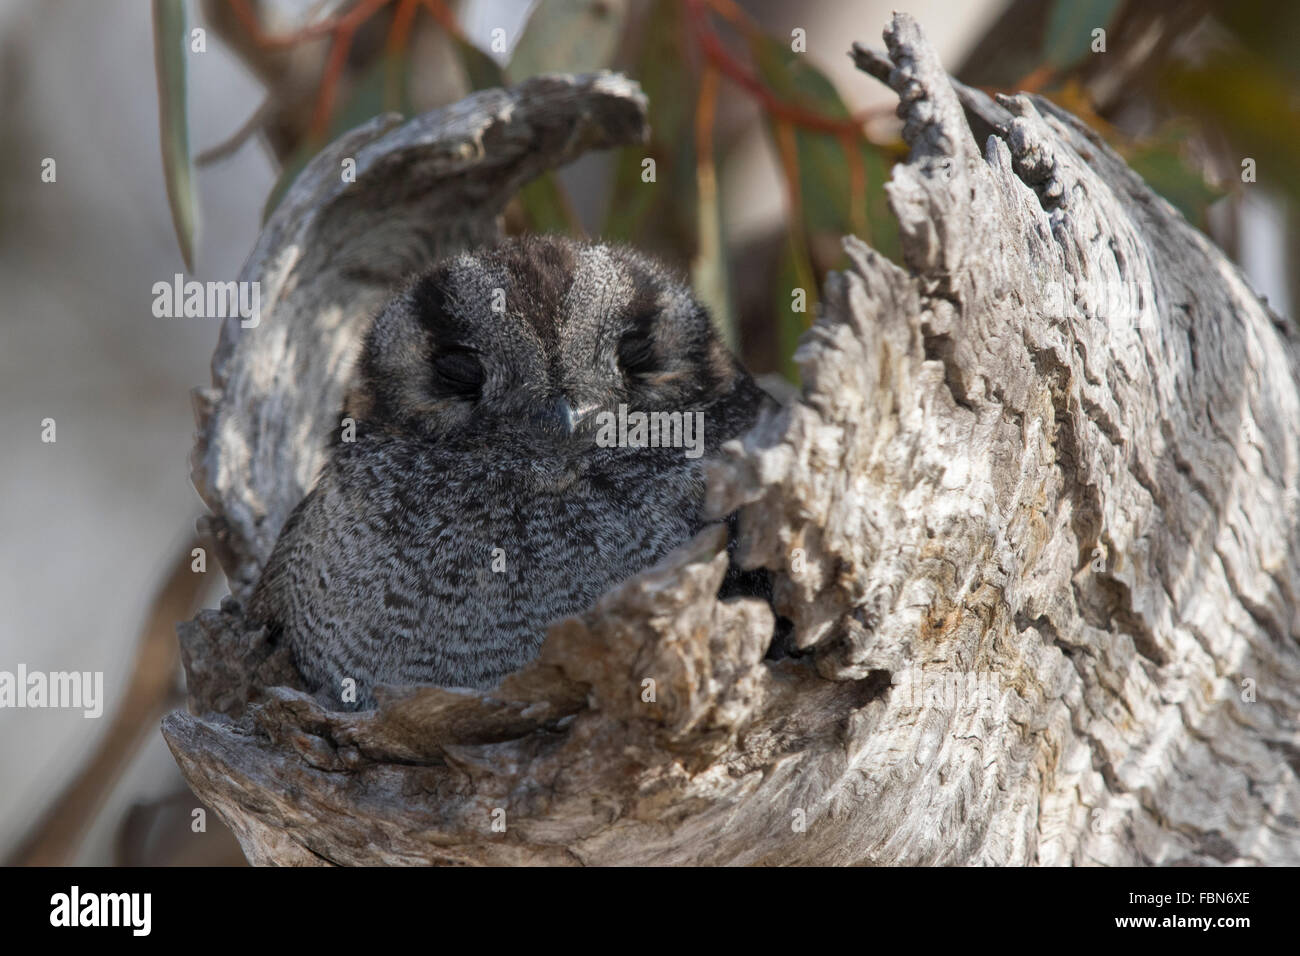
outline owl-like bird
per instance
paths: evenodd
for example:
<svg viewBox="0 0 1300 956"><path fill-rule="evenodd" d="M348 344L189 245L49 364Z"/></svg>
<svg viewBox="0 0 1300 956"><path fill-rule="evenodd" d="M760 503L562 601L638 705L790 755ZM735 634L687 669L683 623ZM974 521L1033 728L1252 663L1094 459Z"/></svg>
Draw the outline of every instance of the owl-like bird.
<svg viewBox="0 0 1300 956"><path fill-rule="evenodd" d="M586 609L608 588L650 565L703 527L704 466L724 442L743 434L753 423L765 396L721 341L706 310L672 272L633 249L532 236L449 259L404 287L377 315L366 337L344 415L355 422L355 434L336 440L313 488L288 519L251 598L249 613L287 644L306 681L336 702L347 677L356 681L356 707L373 705L375 685L416 683L487 688L537 655L549 623ZM637 411L659 426L636 431Z"/></svg>

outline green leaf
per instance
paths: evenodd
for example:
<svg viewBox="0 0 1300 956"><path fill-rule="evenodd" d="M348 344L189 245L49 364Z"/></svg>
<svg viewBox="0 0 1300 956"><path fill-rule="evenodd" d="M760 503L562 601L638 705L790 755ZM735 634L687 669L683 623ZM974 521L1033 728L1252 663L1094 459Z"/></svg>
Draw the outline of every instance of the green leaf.
<svg viewBox="0 0 1300 956"><path fill-rule="evenodd" d="M1138 148L1127 157L1130 167L1142 177L1150 187L1177 208L1190 223L1205 229L1207 208L1222 195L1207 183L1199 172L1186 161L1180 148L1187 131L1170 128L1159 138Z"/></svg>
<svg viewBox="0 0 1300 956"><path fill-rule="evenodd" d="M452 43L457 52L471 90L479 90L500 87L507 85L504 73L500 65L490 56L469 42L453 37Z"/></svg>
<svg viewBox="0 0 1300 956"><path fill-rule="evenodd" d="M800 384L800 375L793 358L800 337L811 324L817 301L817 288L811 264L801 243L792 233L787 240L774 281L773 293L775 304L774 313L778 318L776 333L781 361L780 373L791 383ZM805 312L795 312L793 308L793 293L797 288L805 291Z"/></svg>
<svg viewBox="0 0 1300 956"><path fill-rule="evenodd" d="M680 59L685 38L681 4L675 0L658 0L644 13L646 28L639 33L629 74L638 81L649 100L648 117L652 137L643 147L631 146L618 152L602 234L609 239L628 242L670 260L693 259L697 238L694 109L696 94L689 71L684 69ZM655 181L646 183L643 178L645 159L654 160Z"/></svg>
<svg viewBox="0 0 1300 956"><path fill-rule="evenodd" d="M1289 193L1293 200L1300 201L1300 178L1294 174L1300 166L1300 118L1292 73L1266 59L1228 52L1212 55L1198 66L1173 66L1160 78L1161 90L1178 113L1201 120L1226 137L1240 159L1255 158L1259 184Z"/></svg>
<svg viewBox="0 0 1300 956"><path fill-rule="evenodd" d="M554 171L548 171L525 184L517 195L525 216L528 232L541 233L570 233L581 232L581 228L576 222L571 206Z"/></svg>
<svg viewBox="0 0 1300 956"><path fill-rule="evenodd" d="M847 234L857 234L884 255L897 260L899 253L896 222L890 211L883 188L890 165L883 151L870 145L861 136L852 137L850 145L863 182L855 202L852 166L841 137L795 126L796 152L799 169L799 190L805 227L811 241L826 245L825 239L837 240ZM749 40L761 80L783 101L822 117L849 120L852 115L832 84L804 54L792 52L787 43L756 33ZM776 141L775 129L769 119L769 125Z"/></svg>
<svg viewBox="0 0 1300 956"><path fill-rule="evenodd" d="M819 293L818 278L830 269L843 267L847 260L838 241L847 234L856 234L882 254L898 262L901 254L896 223L883 188L891 164L885 152L855 134L848 138L793 125L802 221L788 225L789 241L774 289L783 375L795 382L799 379L792 355L797 340L811 323ZM749 35L750 49L760 78L780 101L821 117L846 120L852 115L833 85L805 54L794 52L787 41L756 33ZM796 287L806 292L806 312L793 312L791 293ZM773 115L766 115L774 143L781 143Z"/></svg>
<svg viewBox="0 0 1300 956"><path fill-rule="evenodd" d="M1214 20L1216 25L1232 33L1240 45L1236 49L1234 58L1248 60L1250 64L1267 72L1277 71L1283 74L1283 84L1293 91L1300 82L1300 6L1294 3L1282 4L1258 0L1246 0L1240 3L1215 5ZM1215 57L1222 57L1231 47L1217 53ZM1201 63L1205 69L1209 64Z"/></svg>
<svg viewBox="0 0 1300 956"><path fill-rule="evenodd" d="M514 82L537 74L553 72L583 73L607 66L616 51L628 9L628 0L542 0L536 6L513 53L507 72Z"/></svg>
<svg viewBox="0 0 1300 956"><path fill-rule="evenodd" d="M525 218L527 231L535 233L582 233L567 196L554 170L550 170L525 183L516 196ZM508 83L505 73L494 59L470 43L452 38L472 89L476 90L504 86Z"/></svg>
<svg viewBox="0 0 1300 956"><path fill-rule="evenodd" d="M698 298L710 311L714 324L728 346L734 350L738 348L738 329L732 309L721 213L715 169L710 163L698 168L697 236L698 243L691 269L692 286Z"/></svg>
<svg viewBox="0 0 1300 956"><path fill-rule="evenodd" d="M806 53L798 53L792 50L788 42L759 33L752 33L748 36L750 48L762 79L779 98L788 103L835 119L849 119L851 115L831 82L812 62Z"/></svg>
<svg viewBox="0 0 1300 956"><path fill-rule="evenodd" d="M187 270L192 270L197 207L190 159L187 112L187 76L188 34L183 0L153 0L154 47L159 106L160 136L165 183L172 220L181 254Z"/></svg>
<svg viewBox="0 0 1300 956"><path fill-rule="evenodd" d="M1088 54L1091 48L1093 29L1107 27L1121 0L1054 0L1045 33L1043 54L1046 64L1058 70L1068 67Z"/></svg>

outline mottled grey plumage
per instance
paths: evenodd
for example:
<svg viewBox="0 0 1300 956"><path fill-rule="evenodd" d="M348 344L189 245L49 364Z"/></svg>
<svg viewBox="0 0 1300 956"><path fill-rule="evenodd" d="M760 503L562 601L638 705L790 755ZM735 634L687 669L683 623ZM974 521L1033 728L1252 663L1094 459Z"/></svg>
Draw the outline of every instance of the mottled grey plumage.
<svg viewBox="0 0 1300 956"><path fill-rule="evenodd" d="M344 413L356 420L355 441L336 441L316 484L288 520L255 590L249 611L282 635L306 679L335 698L344 678L356 679L359 705L372 704L376 684L428 683L486 688L536 655L549 622L589 607L609 587L651 564L702 527L703 466L720 445L752 425L763 395L718 339L706 311L666 269L630 249L537 236L451 259L406 287L378 315L365 341L358 380ZM704 456L692 460L679 448L613 448L596 445L598 412L615 412L621 402L633 411L704 412Z"/></svg>

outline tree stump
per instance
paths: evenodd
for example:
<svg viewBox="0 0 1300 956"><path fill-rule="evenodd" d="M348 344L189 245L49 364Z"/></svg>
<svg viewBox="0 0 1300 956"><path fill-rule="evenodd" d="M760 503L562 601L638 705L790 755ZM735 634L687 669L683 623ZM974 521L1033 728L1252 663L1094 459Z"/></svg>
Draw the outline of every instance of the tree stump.
<svg viewBox="0 0 1300 956"><path fill-rule="evenodd" d="M305 864L1300 864L1300 381L1296 329L1271 313L1229 261L1080 122L1036 95L992 99L951 81L911 18L897 14L885 32L888 53L854 47L857 63L897 91L910 155L886 187L901 229L906 271L848 237L849 270L828 278L824 307L796 354L805 385L796 401L758 424L710 474L709 507L719 516L738 509L744 565L770 569L776 613L792 620L800 656L765 660L775 616L765 601L715 597L728 561L723 531L715 527L604 596L585 614L553 624L538 660L488 692L431 687L386 688L373 712L330 712L303 691L290 661L242 618L240 603L322 459L366 320L391 282L453 250L498 239L497 214L526 179L585 150L633 143L645 133L644 98L619 75L537 78L409 121L375 120L332 145L306 169L269 223L240 278L262 282L263 320L253 329L227 324L213 361L214 386L197 392L198 439L193 468L233 596L180 628L191 706L164 719L163 732L194 792L232 827L252 863ZM340 161L356 158L357 182L340 182Z"/></svg>

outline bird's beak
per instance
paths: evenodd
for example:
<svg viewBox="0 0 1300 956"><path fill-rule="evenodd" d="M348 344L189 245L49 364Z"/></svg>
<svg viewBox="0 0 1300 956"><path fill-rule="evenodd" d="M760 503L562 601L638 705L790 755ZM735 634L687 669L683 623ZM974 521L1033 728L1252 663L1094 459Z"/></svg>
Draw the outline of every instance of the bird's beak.
<svg viewBox="0 0 1300 956"><path fill-rule="evenodd" d="M573 435L579 419L570 402L565 396L555 396L533 415L533 422L545 432L567 438Z"/></svg>

